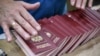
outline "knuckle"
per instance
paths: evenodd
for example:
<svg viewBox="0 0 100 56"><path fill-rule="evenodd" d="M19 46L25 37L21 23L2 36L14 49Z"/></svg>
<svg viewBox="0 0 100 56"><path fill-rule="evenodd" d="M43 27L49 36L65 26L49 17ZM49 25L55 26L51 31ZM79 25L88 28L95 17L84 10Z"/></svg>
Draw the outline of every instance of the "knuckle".
<svg viewBox="0 0 100 56"><path fill-rule="evenodd" d="M32 23L34 22L33 19L29 18L28 21Z"/></svg>
<svg viewBox="0 0 100 56"><path fill-rule="evenodd" d="M20 20L20 21L22 25L26 25L28 23L24 20Z"/></svg>
<svg viewBox="0 0 100 56"><path fill-rule="evenodd" d="M16 16L14 15L19 11L16 9L14 10L9 13L11 17L12 16Z"/></svg>
<svg viewBox="0 0 100 56"><path fill-rule="evenodd" d="M11 26L13 27L13 28L17 30L18 30L20 26L17 24Z"/></svg>
<svg viewBox="0 0 100 56"><path fill-rule="evenodd" d="M26 23L27 24L23 24L22 26L27 29L27 28L30 29L30 25Z"/></svg>

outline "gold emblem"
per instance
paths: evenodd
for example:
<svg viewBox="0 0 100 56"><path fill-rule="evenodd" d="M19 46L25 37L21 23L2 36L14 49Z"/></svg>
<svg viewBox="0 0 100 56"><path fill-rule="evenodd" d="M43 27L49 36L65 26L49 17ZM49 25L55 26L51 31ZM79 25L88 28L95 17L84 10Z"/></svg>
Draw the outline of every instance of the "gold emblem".
<svg viewBox="0 0 100 56"><path fill-rule="evenodd" d="M31 40L34 42L39 42L43 40L44 39L40 36L35 36L37 37L33 37Z"/></svg>

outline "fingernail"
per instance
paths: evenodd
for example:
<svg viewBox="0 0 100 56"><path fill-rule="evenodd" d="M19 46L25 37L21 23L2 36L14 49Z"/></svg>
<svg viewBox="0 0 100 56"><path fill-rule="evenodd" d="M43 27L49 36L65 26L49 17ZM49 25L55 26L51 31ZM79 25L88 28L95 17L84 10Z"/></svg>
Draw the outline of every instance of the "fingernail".
<svg viewBox="0 0 100 56"><path fill-rule="evenodd" d="M7 41L10 42L13 40L10 38L8 38Z"/></svg>
<svg viewBox="0 0 100 56"><path fill-rule="evenodd" d="M74 6L74 2L71 2L72 6Z"/></svg>
<svg viewBox="0 0 100 56"><path fill-rule="evenodd" d="M30 35L26 34L24 35L26 40L30 39Z"/></svg>
<svg viewBox="0 0 100 56"><path fill-rule="evenodd" d="M41 28L40 26L36 26L36 28L38 31L42 29Z"/></svg>
<svg viewBox="0 0 100 56"><path fill-rule="evenodd" d="M89 7L92 7L92 5L89 5Z"/></svg>
<svg viewBox="0 0 100 56"><path fill-rule="evenodd" d="M32 32L33 35L37 35L37 32L35 31Z"/></svg>
<svg viewBox="0 0 100 56"><path fill-rule="evenodd" d="M77 8L80 8L80 5L77 5Z"/></svg>
<svg viewBox="0 0 100 56"><path fill-rule="evenodd" d="M83 9L84 9L84 7L80 8Z"/></svg>
<svg viewBox="0 0 100 56"><path fill-rule="evenodd" d="M84 9L86 7L82 6L81 9Z"/></svg>
<svg viewBox="0 0 100 56"><path fill-rule="evenodd" d="M35 4L40 4L40 2L36 2Z"/></svg>

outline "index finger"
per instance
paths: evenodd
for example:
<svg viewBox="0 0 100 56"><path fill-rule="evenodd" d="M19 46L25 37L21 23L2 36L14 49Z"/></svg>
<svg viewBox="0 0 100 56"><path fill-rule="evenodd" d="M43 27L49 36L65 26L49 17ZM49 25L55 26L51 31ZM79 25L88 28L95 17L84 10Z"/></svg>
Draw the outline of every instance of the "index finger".
<svg viewBox="0 0 100 56"><path fill-rule="evenodd" d="M41 28L39 24L37 22L34 17L30 16L32 15L30 14L24 9L23 8L20 12L20 13L24 18L24 19L28 21L32 26L33 27L37 30L40 30Z"/></svg>

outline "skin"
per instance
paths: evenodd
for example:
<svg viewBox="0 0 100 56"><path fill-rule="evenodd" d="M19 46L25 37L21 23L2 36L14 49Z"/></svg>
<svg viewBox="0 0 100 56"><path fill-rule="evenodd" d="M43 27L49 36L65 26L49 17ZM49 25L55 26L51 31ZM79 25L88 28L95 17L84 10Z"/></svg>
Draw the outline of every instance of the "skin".
<svg viewBox="0 0 100 56"><path fill-rule="evenodd" d="M4 31L7 38L7 41L11 41L12 40L12 36L9 29L11 27L19 34L25 39L27 40L30 39L31 36L34 36L38 34L37 31L38 31L42 28L40 26L35 20L27 11L27 10L32 9L33 10L38 8L40 4L39 2L38 2L34 4L29 4L22 1L18 1L8 0L2 0L0 3L0 24ZM13 24L14 22L14 26Z"/></svg>
<svg viewBox="0 0 100 56"><path fill-rule="evenodd" d="M18 1L8 0L1 0L0 3L0 25L3 29L5 33L7 40L7 41L11 41L12 40L12 36L9 29L11 27L19 34L26 40L30 39L31 36L33 36L37 35L39 30L41 30L41 28L39 24L35 21L34 17L33 17L29 14L27 10L34 10L38 8L40 4L39 2L34 4L29 4L22 1ZM84 9L86 5L86 3L88 0L70 0L71 5L77 7L77 8L81 8ZM89 0L88 4L89 7L93 6L92 5L93 0Z"/></svg>

